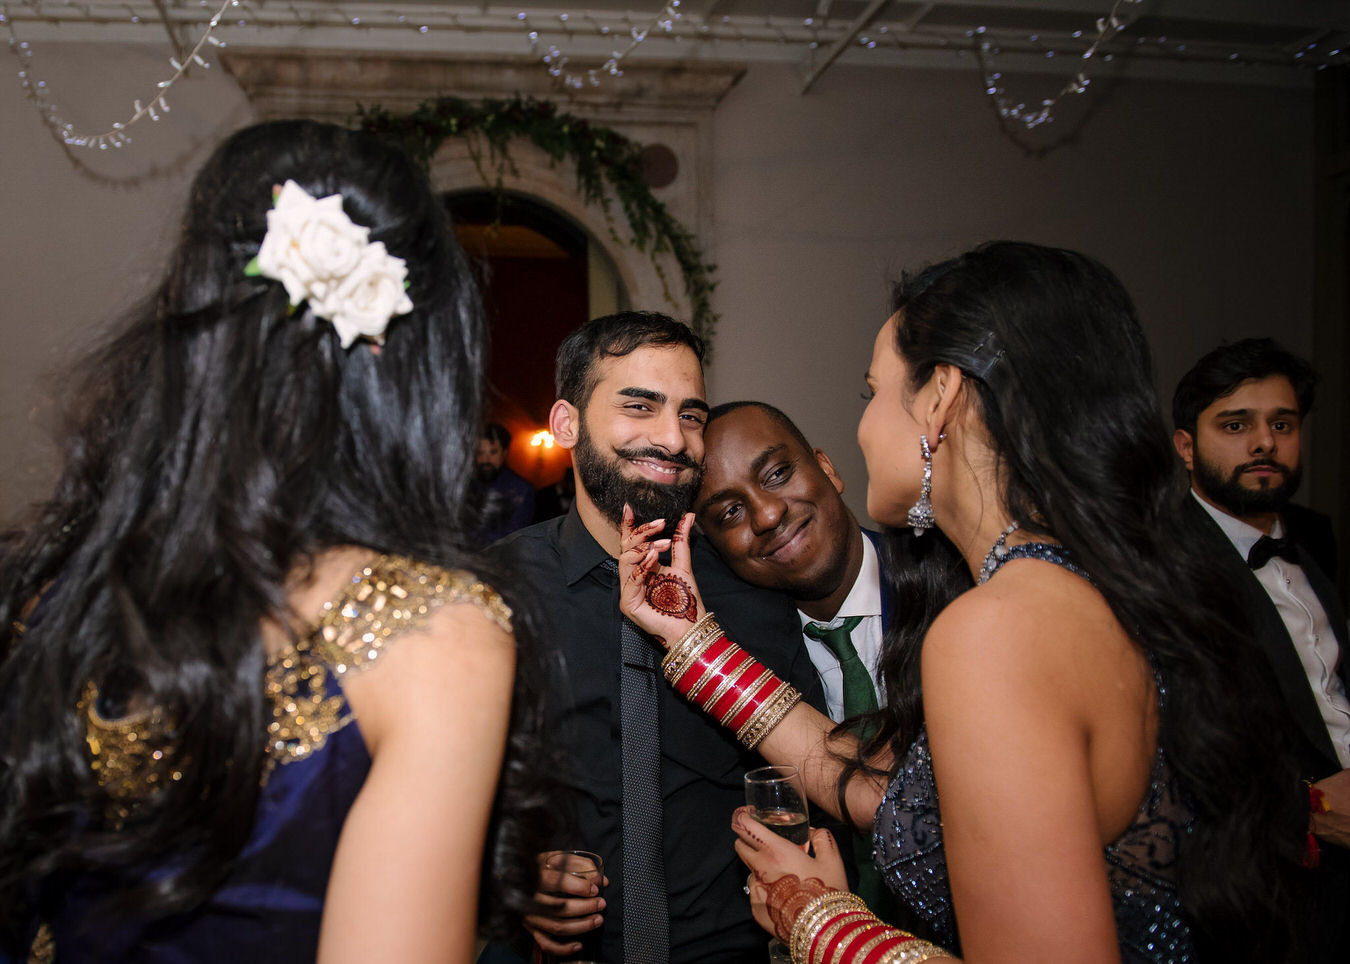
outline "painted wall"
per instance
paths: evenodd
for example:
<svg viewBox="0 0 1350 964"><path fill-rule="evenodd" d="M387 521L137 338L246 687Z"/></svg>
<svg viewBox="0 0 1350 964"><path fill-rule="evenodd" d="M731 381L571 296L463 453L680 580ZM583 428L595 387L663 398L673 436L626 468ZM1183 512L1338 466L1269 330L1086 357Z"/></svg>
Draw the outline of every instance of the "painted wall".
<svg viewBox="0 0 1350 964"><path fill-rule="evenodd" d="M1101 96L1073 142L1039 159L1028 156L999 132L974 72L836 67L804 98L789 66L757 62L715 114L714 225L707 242L721 281L714 298L722 317L709 384L714 401L758 397L782 406L830 454L848 482L849 503L862 514L866 477L853 438L873 337L885 314L888 281L903 268L945 257L990 237L1012 237L1079 248L1114 267L1134 294L1153 343L1165 394L1195 357L1221 339L1274 332L1297 352L1311 347L1312 101L1310 89L1123 81ZM214 71L174 89L169 120L139 130L131 149L70 159L45 129L15 82L0 83L0 181L4 194L1 332L5 345L0 403L0 516L10 516L45 489L51 472L48 398L62 386L41 376L119 317L155 281L191 174L221 135L252 120L252 111L229 77ZM80 126L116 121L167 72L162 57L137 46L46 43L38 51L38 69Z"/></svg>
<svg viewBox="0 0 1350 964"><path fill-rule="evenodd" d="M1312 218L1312 107L1310 90L1148 82L1119 82L1079 129L1075 140L1041 158L1030 157L1000 132L975 73L835 68L810 94L800 97L790 68L757 64L716 112L715 259L719 267L717 360L710 388L716 402L753 397L776 403L795 418L812 442L826 449L846 480L846 498L861 519L865 510L865 470L854 437L873 340L887 313L888 283L902 271L959 253L985 239L1008 238L1065 246L1093 255L1117 272L1133 295L1151 342L1163 399L1196 358L1221 340L1272 333L1298 353L1311 348ZM1030 94L1053 86L1035 77L1013 83Z"/></svg>

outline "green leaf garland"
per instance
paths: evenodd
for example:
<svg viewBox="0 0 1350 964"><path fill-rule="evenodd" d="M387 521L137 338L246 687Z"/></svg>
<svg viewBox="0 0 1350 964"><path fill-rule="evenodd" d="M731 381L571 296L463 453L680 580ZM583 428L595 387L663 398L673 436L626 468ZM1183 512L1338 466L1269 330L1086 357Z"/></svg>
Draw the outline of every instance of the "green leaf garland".
<svg viewBox="0 0 1350 964"><path fill-rule="evenodd" d="M553 102L518 95L509 100L491 99L472 101L446 96L424 102L409 113L397 114L380 107L359 108L358 127L397 142L426 169L447 138L479 136L488 145L490 162L496 173L495 188L501 193L503 174L519 175L507 148L513 138L527 139L545 152L553 165L568 159L575 165L579 192L587 203L601 206L617 243L623 243L614 232L608 185L618 199L631 232L630 245L650 257L668 300L675 304L660 256L668 252L680 268L690 308L690 327L707 342L709 355L717 317L711 306L714 265L704 262L693 234L680 223L652 193L643 179L639 144L610 129L559 110ZM469 150L486 183L488 179L479 152Z"/></svg>

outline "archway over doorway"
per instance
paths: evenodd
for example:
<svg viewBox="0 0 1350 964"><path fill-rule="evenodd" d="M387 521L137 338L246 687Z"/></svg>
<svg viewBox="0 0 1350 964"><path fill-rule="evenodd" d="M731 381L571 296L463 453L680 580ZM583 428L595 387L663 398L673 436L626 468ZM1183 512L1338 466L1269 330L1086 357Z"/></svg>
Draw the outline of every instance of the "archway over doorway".
<svg viewBox="0 0 1350 964"><path fill-rule="evenodd" d="M492 337L488 418L505 426L513 435L509 462L512 468L538 488L556 482L570 463L568 452L544 444L538 433L546 429L548 413L554 399L554 356L563 338L586 319L629 307L629 293L610 256L582 225L550 204L524 193L473 189L449 192L444 196L458 239L471 260L479 282Z"/></svg>

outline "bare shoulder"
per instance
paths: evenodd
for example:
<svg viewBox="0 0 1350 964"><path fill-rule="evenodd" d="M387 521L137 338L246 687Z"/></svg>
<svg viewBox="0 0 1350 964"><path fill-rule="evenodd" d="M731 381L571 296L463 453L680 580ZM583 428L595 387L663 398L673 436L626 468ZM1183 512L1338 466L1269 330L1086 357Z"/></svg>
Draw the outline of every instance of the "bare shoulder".
<svg viewBox="0 0 1350 964"><path fill-rule="evenodd" d="M312 583L315 597L327 588L328 596L315 606L318 615L301 644L337 678L372 753L389 734L433 735L451 720L471 724L499 716L503 704L508 705L516 657L510 609L495 590L467 571L442 568L403 557L366 553L357 557L344 553L316 561Z"/></svg>
<svg viewBox="0 0 1350 964"><path fill-rule="evenodd" d="M925 639L922 659L925 694L953 687L960 691L990 683L999 692L1010 693L1009 682L1021 693L1045 693L1059 700L1065 694L1093 688L1116 674L1122 665L1136 664L1140 656L1100 593L1083 577L1046 561L1021 559L1006 564L993 580L962 595L938 616Z"/></svg>

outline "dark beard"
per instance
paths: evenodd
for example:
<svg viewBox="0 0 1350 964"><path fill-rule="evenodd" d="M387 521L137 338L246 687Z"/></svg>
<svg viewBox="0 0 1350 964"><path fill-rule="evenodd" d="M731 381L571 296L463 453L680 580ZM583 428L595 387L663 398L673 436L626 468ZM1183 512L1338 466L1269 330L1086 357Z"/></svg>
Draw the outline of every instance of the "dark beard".
<svg viewBox="0 0 1350 964"><path fill-rule="evenodd" d="M1283 510L1298 489L1301 481L1301 465L1291 469L1266 459L1256 459L1238 466L1226 477L1222 470L1205 460L1197 450L1194 461L1195 487L1213 502L1235 517ZM1271 467L1284 476L1281 482L1262 488L1253 489L1243 485L1240 477L1244 471L1258 465Z"/></svg>
<svg viewBox="0 0 1350 964"><path fill-rule="evenodd" d="M495 482L501 473L502 469L490 463L477 463L475 466L475 475L479 482L489 485Z"/></svg>
<svg viewBox="0 0 1350 964"><path fill-rule="evenodd" d="M637 526L656 519L666 519L666 533L670 532L692 505L701 481L701 467L684 453L673 454L657 449L616 449L614 458L608 458L598 450L583 422L573 454L576 474L591 500L604 517L617 528L621 523L623 506L628 503L633 510ZM688 482L657 483L646 479L631 479L624 475L620 459L653 458L674 463L695 470Z"/></svg>

